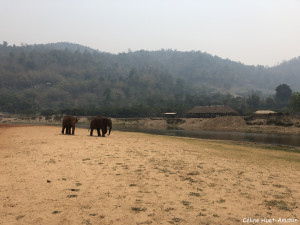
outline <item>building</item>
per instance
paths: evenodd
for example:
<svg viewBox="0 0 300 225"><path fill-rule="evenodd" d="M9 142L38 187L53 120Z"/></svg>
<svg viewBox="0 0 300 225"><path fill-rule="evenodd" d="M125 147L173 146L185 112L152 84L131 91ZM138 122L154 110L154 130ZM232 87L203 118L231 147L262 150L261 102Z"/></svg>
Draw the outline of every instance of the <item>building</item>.
<svg viewBox="0 0 300 225"><path fill-rule="evenodd" d="M216 105L214 106L197 106L187 112L187 117L192 118L211 118L221 116L229 116L238 115L238 112L231 108L232 107L221 105Z"/></svg>
<svg viewBox="0 0 300 225"><path fill-rule="evenodd" d="M261 116L266 115L273 115L277 114L277 112L269 110L259 110L253 113L256 115L263 115Z"/></svg>
<svg viewBox="0 0 300 225"><path fill-rule="evenodd" d="M177 117L177 113L173 112L167 112L169 113L164 113L164 117L167 118L176 118Z"/></svg>

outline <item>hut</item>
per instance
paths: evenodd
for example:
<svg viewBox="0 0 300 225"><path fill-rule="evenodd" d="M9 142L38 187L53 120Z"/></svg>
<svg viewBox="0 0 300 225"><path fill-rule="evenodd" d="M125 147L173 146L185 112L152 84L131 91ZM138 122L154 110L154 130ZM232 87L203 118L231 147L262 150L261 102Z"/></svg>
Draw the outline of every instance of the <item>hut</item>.
<svg viewBox="0 0 300 225"><path fill-rule="evenodd" d="M277 112L269 110L259 110L253 113L256 115L261 116L263 116L268 115L268 116L277 114Z"/></svg>
<svg viewBox="0 0 300 225"><path fill-rule="evenodd" d="M238 115L237 111L228 106L220 105L217 105L213 106L197 106L187 112L187 117L192 118L211 118L221 116L229 116Z"/></svg>
<svg viewBox="0 0 300 225"><path fill-rule="evenodd" d="M177 113L175 112L166 112L168 113L164 113L164 117L167 118L176 118L177 117Z"/></svg>

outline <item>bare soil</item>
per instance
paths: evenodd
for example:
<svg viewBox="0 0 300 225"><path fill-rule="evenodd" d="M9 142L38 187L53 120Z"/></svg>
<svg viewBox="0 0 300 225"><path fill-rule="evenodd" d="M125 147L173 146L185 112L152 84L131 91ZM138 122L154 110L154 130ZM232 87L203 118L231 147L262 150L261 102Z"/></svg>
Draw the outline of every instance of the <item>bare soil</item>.
<svg viewBox="0 0 300 225"><path fill-rule="evenodd" d="M300 207L300 149L240 143L238 142L205 140L113 131L109 137L90 137L87 129L76 128L75 135L61 135L61 127L47 126L7 126L0 126L0 225L15 224L57 224L61 225L86 224L213 224L243 224L244 219L291 219L295 221L286 224L299 224ZM275 221L272 224L284 224Z"/></svg>

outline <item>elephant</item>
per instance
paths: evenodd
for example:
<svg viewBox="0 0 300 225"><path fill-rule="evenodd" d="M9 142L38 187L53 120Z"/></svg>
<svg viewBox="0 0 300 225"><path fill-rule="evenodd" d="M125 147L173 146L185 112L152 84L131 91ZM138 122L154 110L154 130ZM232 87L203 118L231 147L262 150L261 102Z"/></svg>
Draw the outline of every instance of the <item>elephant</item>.
<svg viewBox="0 0 300 225"><path fill-rule="evenodd" d="M100 135L101 137L100 130L101 128L102 133L102 137L105 137L105 135L107 132L107 127L109 127L109 131L108 136L110 135L112 127L112 122L110 118L103 117L99 116L93 118L90 123L90 136L93 136L93 130L96 129L99 137Z"/></svg>
<svg viewBox="0 0 300 225"><path fill-rule="evenodd" d="M71 135L71 127L72 129L72 134L73 136L75 132L75 125L78 121L77 117L70 116L66 116L63 118L62 125L62 134L64 134L64 130L66 129L66 134L67 134Z"/></svg>

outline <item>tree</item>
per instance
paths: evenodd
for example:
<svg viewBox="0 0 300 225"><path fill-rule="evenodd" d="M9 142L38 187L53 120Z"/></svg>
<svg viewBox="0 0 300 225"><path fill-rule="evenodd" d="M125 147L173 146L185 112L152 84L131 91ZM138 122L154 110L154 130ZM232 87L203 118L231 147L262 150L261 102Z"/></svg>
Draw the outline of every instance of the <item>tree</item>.
<svg viewBox="0 0 300 225"><path fill-rule="evenodd" d="M112 96L112 92L110 88L106 88L104 91L103 95L105 96L105 101L110 101Z"/></svg>
<svg viewBox="0 0 300 225"><path fill-rule="evenodd" d="M247 102L250 108L254 109L258 109L260 107L261 101L260 96L258 94L254 93L248 98Z"/></svg>
<svg viewBox="0 0 300 225"><path fill-rule="evenodd" d="M269 109L273 109L276 104L274 98L272 97L267 97L264 102L264 106Z"/></svg>
<svg viewBox="0 0 300 225"><path fill-rule="evenodd" d="M292 107L294 111L300 111L300 93L298 92L296 92L292 94L290 101Z"/></svg>
<svg viewBox="0 0 300 225"><path fill-rule="evenodd" d="M9 46L8 45L7 41L3 41L3 45L5 48Z"/></svg>
<svg viewBox="0 0 300 225"><path fill-rule="evenodd" d="M276 99L282 102L288 102L292 94L292 91L290 87L286 84L280 84L282 85L277 86L275 90L276 90L276 96L275 94Z"/></svg>

